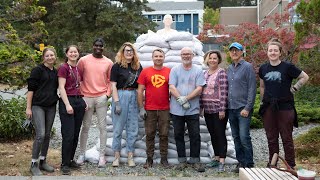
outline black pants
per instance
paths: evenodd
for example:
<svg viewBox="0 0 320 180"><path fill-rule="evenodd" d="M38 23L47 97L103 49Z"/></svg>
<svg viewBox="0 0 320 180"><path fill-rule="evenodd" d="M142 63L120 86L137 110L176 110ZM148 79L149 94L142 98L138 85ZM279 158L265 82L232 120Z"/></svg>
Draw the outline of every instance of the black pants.
<svg viewBox="0 0 320 180"><path fill-rule="evenodd" d="M227 118L227 113L226 112L226 117L222 120L219 119L219 114L217 113L209 114L205 113L204 115L207 127L211 137L212 144L214 151L215 156L219 156L221 158L226 158L227 146L227 141L225 133L228 116Z"/></svg>
<svg viewBox="0 0 320 180"><path fill-rule="evenodd" d="M199 114L191 115L180 116L174 115L172 113L172 118L174 130L174 136L175 138L179 162L186 162L186 153L184 136L185 134L185 124L187 124L188 134L189 132L190 144L190 157L193 162L200 162L200 148L201 144L200 129L199 118Z"/></svg>
<svg viewBox="0 0 320 180"><path fill-rule="evenodd" d="M68 96L68 100L74 111L74 114L68 114L66 110L66 107L61 98L59 101L59 112L61 124L62 144L62 165L66 165L67 166L69 165L71 160L73 160L76 149L78 142L79 134L82 123L83 118L84 116L86 104L82 97L76 96Z"/></svg>

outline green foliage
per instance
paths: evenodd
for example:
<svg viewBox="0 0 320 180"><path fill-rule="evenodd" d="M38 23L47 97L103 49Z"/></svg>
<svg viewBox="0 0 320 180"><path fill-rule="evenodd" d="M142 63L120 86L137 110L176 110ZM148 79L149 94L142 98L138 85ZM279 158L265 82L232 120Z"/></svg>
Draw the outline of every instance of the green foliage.
<svg viewBox="0 0 320 180"><path fill-rule="evenodd" d="M307 159L314 158L319 160L320 159L320 155L319 151L320 147L320 127L315 127L307 132L306 134L300 135L300 136L296 138L294 143L295 145L295 149L296 157L299 159Z"/></svg>
<svg viewBox="0 0 320 180"><path fill-rule="evenodd" d="M219 21L220 13L219 9L217 9L215 10L209 7L205 7L203 18L203 23L205 24L209 24L213 27L214 25L219 24Z"/></svg>
<svg viewBox="0 0 320 180"><path fill-rule="evenodd" d="M25 129L21 126L26 118L25 115L26 99L21 97L17 98L13 98L9 100L4 100L1 96L0 98L0 138L12 139L13 138L17 139L22 138L31 137L32 133L32 129Z"/></svg>
<svg viewBox="0 0 320 180"><path fill-rule="evenodd" d="M300 125L311 123L320 123L320 86L305 86L299 91L295 94L295 106L297 111L298 117L298 121ZM253 115L252 117L251 128L263 128L263 125L262 120L259 114L258 113L260 105L260 97L259 88L258 88L255 102Z"/></svg>
<svg viewBox="0 0 320 180"><path fill-rule="evenodd" d="M145 1L130 1L126 0L118 1L90 0L67 0L63 1L59 1L52 4L47 4L46 7L50 13L47 17L47 28L50 34L49 43L59 48L65 47L70 44L77 44L83 52L92 52L92 41L98 37L101 37L105 40L107 49L105 50L115 52L124 42L128 41L133 42L138 34L146 33L148 29L153 30L156 24L150 21L142 15L142 11L147 9Z"/></svg>

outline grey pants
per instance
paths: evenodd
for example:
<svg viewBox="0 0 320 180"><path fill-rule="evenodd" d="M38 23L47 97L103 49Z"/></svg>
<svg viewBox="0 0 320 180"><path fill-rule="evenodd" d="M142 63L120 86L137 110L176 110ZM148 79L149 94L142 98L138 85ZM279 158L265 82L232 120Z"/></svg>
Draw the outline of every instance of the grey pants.
<svg viewBox="0 0 320 180"><path fill-rule="evenodd" d="M53 124L55 116L56 110L56 105L48 107L38 106L32 106L32 120L36 135L33 145L32 155L32 159L38 159L40 153L40 156L47 156L47 153L49 145L51 131Z"/></svg>

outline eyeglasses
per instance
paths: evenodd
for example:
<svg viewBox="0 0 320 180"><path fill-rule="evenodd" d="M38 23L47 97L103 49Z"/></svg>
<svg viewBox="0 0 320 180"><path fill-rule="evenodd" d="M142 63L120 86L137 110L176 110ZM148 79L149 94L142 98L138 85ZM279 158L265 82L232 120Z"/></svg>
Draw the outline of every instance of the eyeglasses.
<svg viewBox="0 0 320 180"><path fill-rule="evenodd" d="M230 49L229 52L236 53L240 52L241 50L234 48L235 49Z"/></svg>
<svg viewBox="0 0 320 180"><path fill-rule="evenodd" d="M190 56L194 54L191 53L185 53L181 54L181 56Z"/></svg>
<svg viewBox="0 0 320 180"><path fill-rule="evenodd" d="M125 49L124 52L127 53L133 53L133 49Z"/></svg>

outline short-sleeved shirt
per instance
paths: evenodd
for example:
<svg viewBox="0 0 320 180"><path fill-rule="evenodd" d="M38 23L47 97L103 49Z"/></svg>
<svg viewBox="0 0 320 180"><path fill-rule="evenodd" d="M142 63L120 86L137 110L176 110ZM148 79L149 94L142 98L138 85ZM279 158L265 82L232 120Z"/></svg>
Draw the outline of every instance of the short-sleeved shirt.
<svg viewBox="0 0 320 180"><path fill-rule="evenodd" d="M263 64L259 69L259 77L263 80L265 89L264 92L264 98L270 99L271 98L278 100L285 99L291 99L292 102L293 100L293 95L290 91L291 83L292 85L292 80L296 78L300 75L302 71L293 64L289 62L282 61L279 65L275 66L273 66L269 63ZM293 107L290 102L286 102L288 103L279 103L279 109L292 109Z"/></svg>
<svg viewBox="0 0 320 180"><path fill-rule="evenodd" d="M74 67L68 64L69 63L63 63L59 68L58 73L58 77L61 77L66 79L65 89L67 95L81 95L80 86L81 79L82 77L82 73L78 70L77 66Z"/></svg>
<svg viewBox="0 0 320 180"><path fill-rule="evenodd" d="M196 89L199 86L204 86L205 82L204 75L202 71L199 67L192 65L192 68L188 70L184 69L182 64L172 68L170 73L169 80L169 85L174 85L180 94L182 96L186 96ZM176 115L180 116L191 115L199 114L200 110L200 96L198 96L188 101L192 107L186 110L178 103L175 97L171 96L170 103L170 113Z"/></svg>
<svg viewBox="0 0 320 180"><path fill-rule="evenodd" d="M137 88L138 86L137 80L142 70L142 66L140 64L140 68L136 71L132 69L130 64L128 64L128 68L125 68L121 67L119 63L115 63L112 68L111 71L111 76L110 81L115 82L117 82L117 86L116 84L117 89L128 88Z"/></svg>
<svg viewBox="0 0 320 180"><path fill-rule="evenodd" d="M152 67L148 67L150 68L143 69L139 77L137 82L145 86L145 109L148 110L169 110L170 106L169 105L169 80L170 68L164 67L160 70L158 70Z"/></svg>

